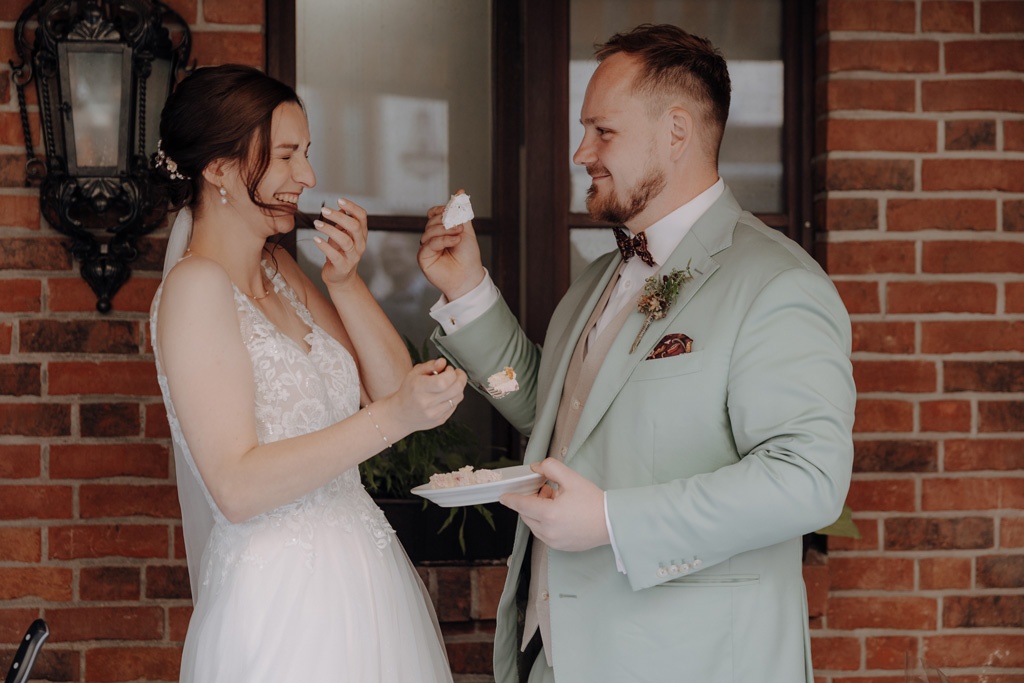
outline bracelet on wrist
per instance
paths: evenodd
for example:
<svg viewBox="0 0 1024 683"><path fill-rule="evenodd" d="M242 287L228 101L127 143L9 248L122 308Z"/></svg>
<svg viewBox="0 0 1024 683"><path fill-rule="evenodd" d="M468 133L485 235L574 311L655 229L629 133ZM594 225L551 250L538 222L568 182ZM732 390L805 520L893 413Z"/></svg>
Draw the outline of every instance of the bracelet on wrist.
<svg viewBox="0 0 1024 683"><path fill-rule="evenodd" d="M365 409L366 414L367 414L378 433L386 445L386 447L390 447L391 443L387 437L383 432L381 428L371 412L369 405Z"/></svg>

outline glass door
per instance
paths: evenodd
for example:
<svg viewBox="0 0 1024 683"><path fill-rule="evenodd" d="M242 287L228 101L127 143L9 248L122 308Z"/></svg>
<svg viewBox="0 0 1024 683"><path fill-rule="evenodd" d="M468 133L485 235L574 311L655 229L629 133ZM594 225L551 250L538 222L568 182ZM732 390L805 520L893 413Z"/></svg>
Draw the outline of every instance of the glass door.
<svg viewBox="0 0 1024 683"><path fill-rule="evenodd" d="M513 306L518 304L518 118L505 114L518 98L495 86L496 80L514 78L518 23L506 4L458 0L377 0L356 3L330 0L270 0L267 13L268 73L294 85L307 108L312 142L310 160L317 175L317 188L304 192L299 206L309 223L324 203L333 207L338 197L349 198L368 210L371 230L359 272L401 334L432 358L438 353L426 340L436 325L427 312L441 294L427 282L415 261L428 207L444 203L459 188L471 195L484 263ZM472 427L479 443L502 456L519 447L506 425L482 398L469 391L455 418ZM296 229L291 249L315 283L324 258L312 242L315 231L307 224Z"/></svg>

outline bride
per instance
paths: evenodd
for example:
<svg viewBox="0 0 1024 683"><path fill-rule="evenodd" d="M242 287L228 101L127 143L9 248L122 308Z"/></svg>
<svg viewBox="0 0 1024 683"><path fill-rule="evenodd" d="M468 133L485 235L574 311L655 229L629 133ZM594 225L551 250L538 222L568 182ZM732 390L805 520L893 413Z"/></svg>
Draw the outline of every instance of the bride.
<svg viewBox="0 0 1024 683"><path fill-rule="evenodd" d="M199 69L181 83L163 108L156 165L175 206L183 206L172 230L163 280L152 305L151 332L160 385L171 426L194 608L183 650L180 680L189 682L452 681L439 628L423 585L386 520L361 485L357 465L408 434L444 423L462 397L467 376L439 359L413 367L404 344L355 270L366 245L366 211L344 198L317 221L316 245L327 257L322 273L331 300L321 295L285 250L268 247L266 239L292 230L300 193L316 183L307 155L310 144L306 115L293 89L252 68L230 65Z"/></svg>

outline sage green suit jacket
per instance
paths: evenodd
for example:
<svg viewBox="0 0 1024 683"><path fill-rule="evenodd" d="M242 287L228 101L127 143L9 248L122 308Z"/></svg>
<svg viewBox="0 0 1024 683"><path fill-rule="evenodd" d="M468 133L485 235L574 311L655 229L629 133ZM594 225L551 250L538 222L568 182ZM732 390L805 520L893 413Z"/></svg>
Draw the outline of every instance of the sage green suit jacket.
<svg viewBox="0 0 1024 683"><path fill-rule="evenodd" d="M631 315L616 338L598 374L565 458L567 465L606 490L609 521L627 573L619 573L610 545L576 553L548 550L553 667L558 682L641 681L692 681L696 683L812 683L806 599L802 577L801 536L837 520L846 496L852 468L852 428L856 395L850 360L850 320L834 286L815 261L797 245L741 209L728 189L697 222L660 271L690 267L695 279L686 282L666 317L652 323L634 354L628 351L644 319L640 313ZM583 327L621 259L617 251L596 259L571 287L553 314L542 350L530 342L503 301L452 335L435 332L434 341L477 385L508 364L519 374L520 390L492 403L529 439L524 460L531 464L546 456L569 360ZM528 558L529 529L520 522L509 562L510 570L499 610L494 653L495 678L501 683L515 682L520 629L515 596ZM669 358L645 359L659 339L674 332L693 338L692 352Z"/></svg>

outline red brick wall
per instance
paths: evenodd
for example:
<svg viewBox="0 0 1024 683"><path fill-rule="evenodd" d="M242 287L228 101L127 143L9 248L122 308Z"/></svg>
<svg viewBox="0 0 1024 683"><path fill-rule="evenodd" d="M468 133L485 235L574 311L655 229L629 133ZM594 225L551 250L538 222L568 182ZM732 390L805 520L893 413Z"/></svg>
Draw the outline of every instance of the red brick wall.
<svg viewBox="0 0 1024 683"><path fill-rule="evenodd" d="M104 317L95 311L95 299L63 245L64 238L40 222L38 190L24 187L24 145L16 95L7 60L18 60L13 46L14 24L28 0L1 0L0 5L0 672L5 672L24 631L34 618L44 616L53 632L33 673L54 681L177 680L180 649L191 608L166 420L156 381L148 337L148 307L158 282L164 239L145 239L132 277L114 299L114 311ZM169 0L193 29L193 56L201 65L231 61L263 66L263 2L216 0L199 0ZM25 92L32 106L35 149L41 148L33 82Z"/></svg>
<svg viewBox="0 0 1024 683"><path fill-rule="evenodd" d="M831 0L819 3L816 195L820 227L827 229L826 264L851 313L854 331L854 366L858 392L855 475L849 497L863 540L830 542L828 565L830 592L812 644L819 681L901 683L907 650L941 668L957 683L1024 679L1024 254L1024 2L988 0Z"/></svg>
<svg viewBox="0 0 1024 683"><path fill-rule="evenodd" d="M52 631L32 676L58 681L176 681L191 604L166 420L155 376L148 331L148 309L159 280L166 231L143 240L132 277L113 300L114 311L104 316L95 311L95 299L63 245L64 238L40 222L38 190L24 187L24 146L16 93L10 79L14 24L28 0L0 0L0 349L0 673L5 671L27 626L37 617L45 617ZM421 568L444 630L450 660L459 680L474 681L489 679L495 611L507 569L495 566ZM264 66L264 3L245 0L202 0L181 0L168 0L193 30L193 56L199 65L233 62ZM33 83L26 92L31 105L35 148L41 148Z"/></svg>
<svg viewBox="0 0 1024 683"><path fill-rule="evenodd" d="M1008 683L1024 676L1024 255L1024 1L837 0L819 3L817 204L829 268L853 316L858 387L857 470L850 498L863 540L831 543L828 564L806 568L819 681L833 683L901 683L905 650L921 654L951 672L955 683ZM158 237L146 241L134 276L114 300L114 313L101 317L55 231L40 225L37 191L23 187L20 120L9 70L14 22L26 1L0 0L0 600L0 671L4 669L29 621L44 615L55 632L35 670L53 681L174 680L190 607L165 423L149 352L146 319L164 245ZM467 680L486 680L490 667L488 642L505 567L421 569L445 629L452 664ZM263 63L262 2L202 0L176 0L169 3L191 24L198 63Z"/></svg>

